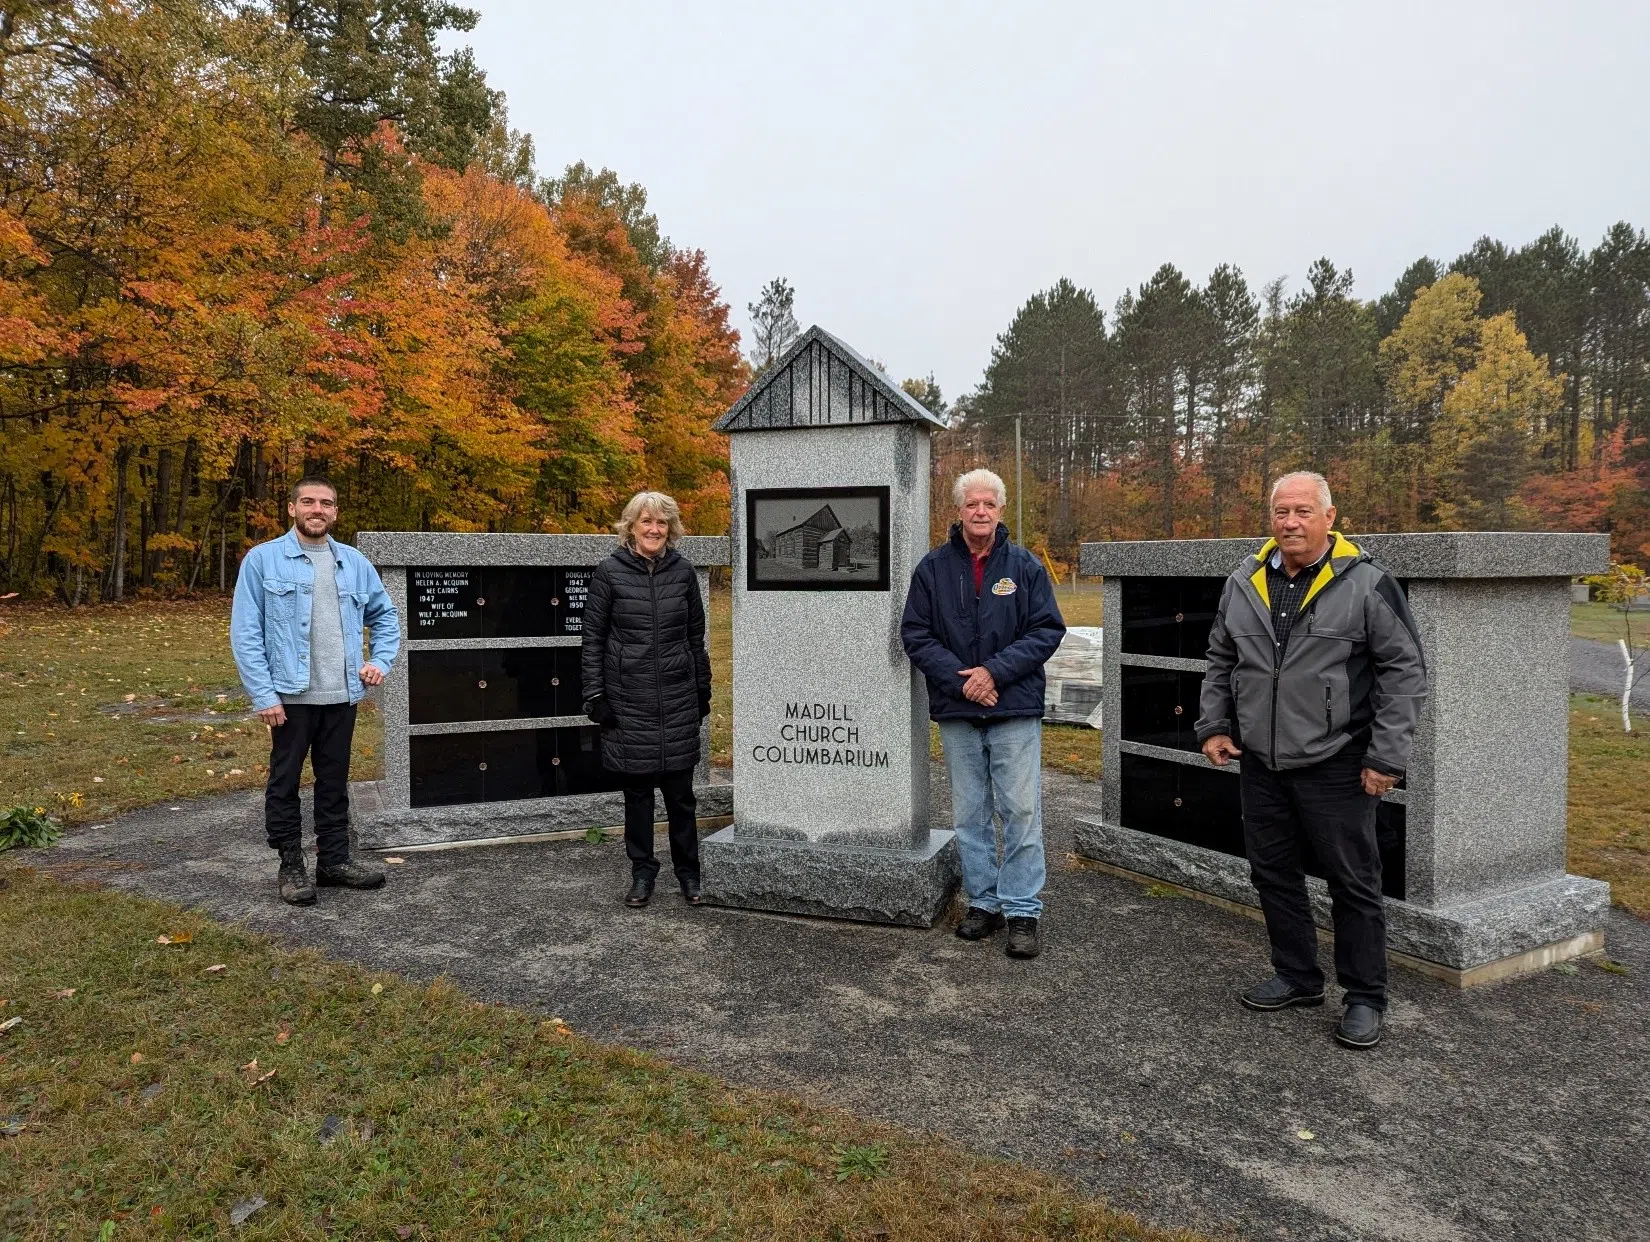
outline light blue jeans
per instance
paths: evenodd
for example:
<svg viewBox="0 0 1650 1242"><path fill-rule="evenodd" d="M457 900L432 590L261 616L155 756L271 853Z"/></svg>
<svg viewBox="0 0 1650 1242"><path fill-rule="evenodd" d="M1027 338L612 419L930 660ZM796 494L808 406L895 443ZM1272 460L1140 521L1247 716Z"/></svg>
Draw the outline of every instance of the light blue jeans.
<svg viewBox="0 0 1650 1242"><path fill-rule="evenodd" d="M970 906L1012 917L1040 918L1044 906L1039 896L1046 879L1040 792L1041 754L1041 719L1016 716L979 725L957 720L938 722L950 781L954 826L962 865L964 889ZM994 814L1002 818L1002 847L1000 864Z"/></svg>

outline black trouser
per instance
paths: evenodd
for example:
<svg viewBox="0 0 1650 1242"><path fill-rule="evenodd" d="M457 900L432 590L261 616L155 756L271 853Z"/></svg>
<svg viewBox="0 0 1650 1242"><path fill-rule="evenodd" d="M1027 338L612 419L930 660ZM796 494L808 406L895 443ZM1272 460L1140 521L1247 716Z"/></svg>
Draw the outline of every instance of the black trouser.
<svg viewBox="0 0 1650 1242"><path fill-rule="evenodd" d="M698 880L700 875L695 794L693 790L693 769L670 773L635 775L627 774L622 778L625 809L625 846L634 877L653 881L661 868L654 851L654 789L658 788L663 796L668 822L668 835L673 869L679 881Z"/></svg>
<svg viewBox="0 0 1650 1242"><path fill-rule="evenodd" d="M265 801L266 833L271 848L301 845L300 780L306 754L311 760L314 773L314 814L318 861L323 867L345 863L350 857L348 779L356 706L348 703L330 705L286 704L286 723L272 730L272 747Z"/></svg>
<svg viewBox="0 0 1650 1242"><path fill-rule="evenodd" d="M1253 755L1245 755L1240 777L1246 851L1263 909L1276 973L1296 987L1320 991L1325 980L1317 961L1317 934L1304 881L1308 850L1324 872L1332 902L1336 972L1347 1001L1385 1009L1387 970L1385 919L1376 828L1377 798L1364 793L1361 782L1363 751L1359 748L1305 768L1274 772Z"/></svg>

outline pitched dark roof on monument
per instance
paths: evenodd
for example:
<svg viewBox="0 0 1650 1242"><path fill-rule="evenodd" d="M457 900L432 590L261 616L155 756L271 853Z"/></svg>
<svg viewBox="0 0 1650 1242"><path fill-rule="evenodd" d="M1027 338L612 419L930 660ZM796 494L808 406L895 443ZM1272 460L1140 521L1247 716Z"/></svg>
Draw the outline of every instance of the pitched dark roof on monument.
<svg viewBox="0 0 1650 1242"><path fill-rule="evenodd" d="M915 422L938 428L946 425L846 343L815 325L802 334L786 351L714 425L720 431L799 428L839 425Z"/></svg>

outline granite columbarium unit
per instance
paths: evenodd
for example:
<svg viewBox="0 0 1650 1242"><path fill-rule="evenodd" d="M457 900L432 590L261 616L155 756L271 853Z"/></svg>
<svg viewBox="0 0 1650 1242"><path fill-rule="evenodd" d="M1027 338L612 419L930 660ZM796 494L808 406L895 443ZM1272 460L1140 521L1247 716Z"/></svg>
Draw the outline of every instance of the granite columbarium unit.
<svg viewBox="0 0 1650 1242"><path fill-rule="evenodd" d="M898 631L909 577L928 546L929 436L940 422L856 352L816 326L805 333L717 424L730 435L733 503L733 824L702 842L704 897L712 904L927 927L947 904L959 878L952 832L930 830L926 684L904 654Z"/></svg>
<svg viewBox="0 0 1650 1242"><path fill-rule="evenodd" d="M1383 799L1378 815L1390 950L1397 961L1463 987L1492 982L1602 948L1609 886L1565 872L1570 577L1603 571L1609 558L1606 535L1484 532L1350 536L1402 583L1417 623L1428 666L1429 696L1404 784ZM1084 544L1082 573L1105 575L1104 755L1100 815L1077 825L1077 851L1119 872L1150 876L1246 909L1259 905L1244 857L1236 762L1218 770L1200 754L1194 731L1209 631L1225 577L1261 540L1221 539ZM1308 880L1319 927L1330 927L1326 886Z"/></svg>
<svg viewBox="0 0 1650 1242"><path fill-rule="evenodd" d="M355 797L353 820L363 847L407 849L620 825L624 806L615 778L601 767L597 730L583 713L580 661L583 607L593 567L614 550L616 539L606 535L360 532L355 545L378 569L403 621L404 652L379 694L385 733L385 778ZM701 731L701 757L695 777L701 819L725 820L731 808L731 787L710 781L707 724ZM726 537L685 537L677 549L697 567L700 592L708 600L708 566L728 564Z"/></svg>

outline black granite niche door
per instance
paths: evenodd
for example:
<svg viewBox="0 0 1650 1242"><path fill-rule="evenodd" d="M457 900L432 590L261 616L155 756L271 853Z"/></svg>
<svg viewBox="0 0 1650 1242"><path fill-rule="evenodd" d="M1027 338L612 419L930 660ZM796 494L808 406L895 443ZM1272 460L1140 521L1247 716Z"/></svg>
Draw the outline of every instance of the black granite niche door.
<svg viewBox="0 0 1650 1242"><path fill-rule="evenodd" d="M1120 757L1121 826L1239 857L1245 856L1238 774L1124 752Z"/></svg>
<svg viewBox="0 0 1650 1242"><path fill-rule="evenodd" d="M580 567L558 569L557 634L564 636L580 636L583 631L583 618L593 569Z"/></svg>
<svg viewBox="0 0 1650 1242"><path fill-rule="evenodd" d="M479 603L482 593L482 569L461 567L409 567L408 572L409 617L406 637L410 639L452 639L475 638L482 636L481 608Z"/></svg>
<svg viewBox="0 0 1650 1242"><path fill-rule="evenodd" d="M1209 633L1225 581L1221 578L1125 578L1122 583L1122 652L1203 660L1207 655Z"/></svg>
<svg viewBox="0 0 1650 1242"><path fill-rule="evenodd" d="M559 571L549 567L489 567L483 573L482 636L492 638L527 638L552 636L558 633Z"/></svg>
<svg viewBox="0 0 1650 1242"><path fill-rule="evenodd" d="M410 802L414 808L483 802L487 769L485 735L472 733L416 735L409 738Z"/></svg>
<svg viewBox="0 0 1650 1242"><path fill-rule="evenodd" d="M485 652L474 650L414 650L408 656L409 723L415 725L474 721L486 719L487 679L485 673Z"/></svg>
<svg viewBox="0 0 1650 1242"><path fill-rule="evenodd" d="M1120 669L1121 728L1123 740L1189 751L1199 750L1194 728L1198 713L1203 674L1169 669L1124 665Z"/></svg>
<svg viewBox="0 0 1650 1242"><path fill-rule="evenodd" d="M593 726L558 728L556 793L577 794L616 790L622 787L621 777L602 768L600 748L600 730Z"/></svg>

